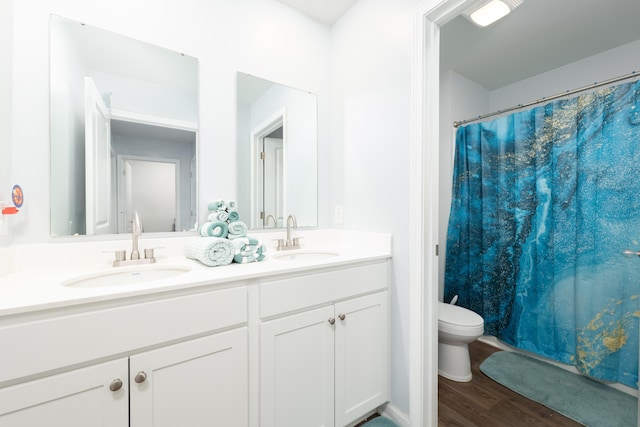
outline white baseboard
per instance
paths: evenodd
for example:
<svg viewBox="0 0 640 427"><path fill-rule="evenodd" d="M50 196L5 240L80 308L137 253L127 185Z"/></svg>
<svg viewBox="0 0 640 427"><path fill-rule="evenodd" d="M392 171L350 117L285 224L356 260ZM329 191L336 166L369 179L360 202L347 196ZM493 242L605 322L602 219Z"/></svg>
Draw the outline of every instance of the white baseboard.
<svg viewBox="0 0 640 427"><path fill-rule="evenodd" d="M410 427L410 420L409 416L400 410L394 405L392 403L388 403L380 413L382 415L393 420L397 424L401 427Z"/></svg>

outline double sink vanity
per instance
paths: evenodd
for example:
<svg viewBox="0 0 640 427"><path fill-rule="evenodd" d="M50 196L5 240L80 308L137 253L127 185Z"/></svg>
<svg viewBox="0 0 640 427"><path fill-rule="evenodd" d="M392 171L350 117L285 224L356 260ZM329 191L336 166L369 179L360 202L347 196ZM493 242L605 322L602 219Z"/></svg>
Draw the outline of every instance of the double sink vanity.
<svg viewBox="0 0 640 427"><path fill-rule="evenodd" d="M311 229L318 226L317 160L318 102L315 94L239 71L223 83L236 86L236 94L223 106L238 114L236 124L199 122L199 59L52 14L49 21L50 73L51 183L51 243L0 247L0 427L47 425L71 427L216 426L284 427L353 425L389 400L389 332L388 299L391 247L390 235ZM203 191L204 184L216 181L209 159L228 148L198 143L200 129L213 126L236 132L237 163L228 178L236 179L238 213L253 234L269 246L264 261L210 268L184 256L189 232L200 221L197 195L217 192L215 184ZM301 227L291 241L295 249L283 247L283 231L267 232L267 227L285 227ZM133 253L144 256L145 263L128 262L124 252L132 250L128 235L134 235ZM172 70L170 80L156 85L158 70ZM139 210L147 234L137 243Z"/></svg>
<svg viewBox="0 0 640 427"><path fill-rule="evenodd" d="M322 230L300 232L305 238L301 250L278 251L270 244L265 261L211 268L182 256L187 237L143 239L140 247L155 247L156 263L138 266L112 267L113 253L130 243L126 240L28 245L4 249L3 257L13 257L13 264L0 279L0 338L3 362L0 366L0 426L62 425L67 426L189 426L206 425L279 427L311 425L342 426L352 425L388 401L388 293L391 240L389 235ZM262 232L258 236L266 242L277 236Z"/></svg>

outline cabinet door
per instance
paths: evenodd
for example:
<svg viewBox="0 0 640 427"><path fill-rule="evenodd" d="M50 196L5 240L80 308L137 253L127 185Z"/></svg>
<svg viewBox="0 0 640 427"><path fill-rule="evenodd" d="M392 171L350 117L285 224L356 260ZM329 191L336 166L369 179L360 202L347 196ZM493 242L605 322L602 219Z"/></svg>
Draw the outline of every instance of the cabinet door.
<svg viewBox="0 0 640 427"><path fill-rule="evenodd" d="M333 393L334 381L334 331L333 306L322 308L262 323L260 327L260 427L332 427L334 423L334 397Z"/></svg>
<svg viewBox="0 0 640 427"><path fill-rule="evenodd" d="M0 427L60 426L71 427L125 427L129 426L128 413L128 397L127 392L128 364L126 358L55 375L0 389ZM110 391L110 385L114 382L113 389L117 388L116 380L120 380L120 388L114 391Z"/></svg>
<svg viewBox="0 0 640 427"><path fill-rule="evenodd" d="M248 426L248 381L247 328L243 327L229 331L201 338L143 353L130 358L130 407L132 427L220 426L231 427Z"/></svg>
<svg viewBox="0 0 640 427"><path fill-rule="evenodd" d="M341 302L335 305L336 323L335 343L336 347L335 373L336 413L336 426L344 426L348 424L388 401L388 316L387 291Z"/></svg>

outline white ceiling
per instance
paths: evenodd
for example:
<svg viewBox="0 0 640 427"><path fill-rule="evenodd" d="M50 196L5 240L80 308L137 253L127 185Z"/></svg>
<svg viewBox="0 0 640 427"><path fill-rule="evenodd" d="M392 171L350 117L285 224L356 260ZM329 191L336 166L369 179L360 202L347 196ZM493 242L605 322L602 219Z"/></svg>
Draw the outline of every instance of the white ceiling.
<svg viewBox="0 0 640 427"><path fill-rule="evenodd" d="M443 26L441 34L441 62L444 67L453 69L460 74L491 90L525 79L632 41L640 39L640 0L524 0L523 4L511 14L491 26L484 28L477 27L461 16ZM324 24L331 25L359 0L279 0ZM637 64L640 70L640 57Z"/></svg>
<svg viewBox="0 0 640 427"><path fill-rule="evenodd" d="M354 4L359 0L279 0L279 1L296 9L315 20L326 25L331 25L336 21Z"/></svg>
<svg viewBox="0 0 640 427"><path fill-rule="evenodd" d="M492 90L542 73L630 42L640 39L640 0L524 0L523 4L509 15L489 27L479 28L460 16L442 27L441 34L441 64L476 82L487 89Z"/></svg>

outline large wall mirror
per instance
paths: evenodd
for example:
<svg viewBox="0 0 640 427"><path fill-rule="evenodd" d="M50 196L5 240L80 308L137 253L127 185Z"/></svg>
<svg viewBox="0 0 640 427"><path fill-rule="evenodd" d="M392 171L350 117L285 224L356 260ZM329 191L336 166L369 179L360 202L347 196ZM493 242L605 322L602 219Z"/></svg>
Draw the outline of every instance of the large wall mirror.
<svg viewBox="0 0 640 427"><path fill-rule="evenodd" d="M296 216L298 227L316 227L317 221L317 98L314 94L242 73L237 73L237 111L238 205L240 216L254 229L284 227L289 214Z"/></svg>
<svg viewBox="0 0 640 427"><path fill-rule="evenodd" d="M132 213L139 212L144 232L167 232L193 229L197 219L197 200L198 78L198 62L196 58L53 15L50 19L50 92L51 174L51 236L110 234L131 232Z"/></svg>

